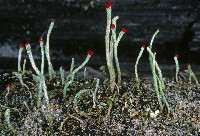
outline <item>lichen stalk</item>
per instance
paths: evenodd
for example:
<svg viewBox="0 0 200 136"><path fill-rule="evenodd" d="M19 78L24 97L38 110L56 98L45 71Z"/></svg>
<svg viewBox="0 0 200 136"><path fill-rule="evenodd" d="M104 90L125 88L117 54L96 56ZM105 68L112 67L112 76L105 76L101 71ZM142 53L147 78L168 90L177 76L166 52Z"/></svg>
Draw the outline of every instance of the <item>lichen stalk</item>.
<svg viewBox="0 0 200 136"><path fill-rule="evenodd" d="M5 116L4 114L7 125L8 123L8 127L11 131L12 130L15 128L11 125L10 120L10 109L7 109L5 112Z"/></svg>
<svg viewBox="0 0 200 136"><path fill-rule="evenodd" d="M163 109L163 107L162 103L160 99L160 94L159 93L157 81L157 77L155 69L156 69L155 66L156 61L155 60L155 55L156 53L153 54L150 49L151 48L147 47L147 50L151 56L152 60L151 59L152 64L152 68L151 66L153 76L154 84L155 92L157 96L158 100L161 110Z"/></svg>
<svg viewBox="0 0 200 136"><path fill-rule="evenodd" d="M155 62L156 69L157 69L160 81L162 85L163 89L165 89L165 85L163 80L162 73L159 67L157 62Z"/></svg>
<svg viewBox="0 0 200 136"><path fill-rule="evenodd" d="M62 85L66 84L65 83L64 74L65 71L63 67L64 66L60 67L60 70L59 68L61 77Z"/></svg>
<svg viewBox="0 0 200 136"><path fill-rule="evenodd" d="M24 75L25 71L26 61L26 57L24 60L23 66L23 70L22 75Z"/></svg>
<svg viewBox="0 0 200 136"><path fill-rule="evenodd" d="M21 43L18 56L18 71L21 71L21 55L24 47Z"/></svg>
<svg viewBox="0 0 200 136"><path fill-rule="evenodd" d="M39 40L41 51L42 58L41 62L42 60L41 67L41 74L44 75L44 48L43 50L44 40L42 39Z"/></svg>
<svg viewBox="0 0 200 136"><path fill-rule="evenodd" d="M48 33L47 34L47 38L45 52L48 63L48 67L50 79L51 81L53 77L54 78L56 73L55 72L53 69L53 67L50 59L49 50L49 38L54 25L54 22L52 21L49 27Z"/></svg>
<svg viewBox="0 0 200 136"><path fill-rule="evenodd" d="M139 89L139 80L137 70L137 66L142 55L145 48L145 45L143 45L137 58L135 66L135 73L136 79L137 89Z"/></svg>
<svg viewBox="0 0 200 136"><path fill-rule="evenodd" d="M124 28L123 27L121 32L120 32L118 37L117 40L115 40L114 44L115 42L114 47L114 54L116 66L118 74L118 86L121 86L121 72L118 59L117 54L117 50L118 44L122 37L125 32L126 32L128 31ZM115 36L114 39L116 39Z"/></svg>
<svg viewBox="0 0 200 136"><path fill-rule="evenodd" d="M72 58L72 61L70 70L70 74L71 74L74 68L74 58Z"/></svg>
<svg viewBox="0 0 200 136"><path fill-rule="evenodd" d="M106 6L107 16L107 21L106 34L105 38L106 50L106 56L107 64L110 76L110 85L111 93L113 93L115 86L115 72L113 64L112 66L112 61L110 55L111 57L109 49L110 37L110 33L111 17L111 7L112 3L111 5L109 2L110 6L108 6L104 5ZM106 4L108 5L107 2Z"/></svg>
<svg viewBox="0 0 200 136"><path fill-rule="evenodd" d="M27 53L29 56L30 61L33 68L37 74L39 76L40 76L40 72L36 66L34 61L32 53L30 44L28 43L26 43L26 47Z"/></svg>
<svg viewBox="0 0 200 136"><path fill-rule="evenodd" d="M191 68L191 66L188 62L186 65L187 65L187 68L190 74L189 78L190 76L190 80L191 82L191 78L192 76L195 81L198 86L198 81L196 77Z"/></svg>
<svg viewBox="0 0 200 136"><path fill-rule="evenodd" d="M179 68L180 70L178 60L178 55L175 55L174 58L176 65L176 75L175 79L176 77L176 82L178 82L178 78Z"/></svg>
<svg viewBox="0 0 200 136"><path fill-rule="evenodd" d="M159 32L159 28L154 34L152 37L149 48L151 50L152 49L152 45L155 37L158 33ZM150 67L152 67L152 62L151 59L152 61L151 55L149 55Z"/></svg>
<svg viewBox="0 0 200 136"><path fill-rule="evenodd" d="M165 96L163 90L163 88L162 83L159 79L158 77L159 87L160 91L164 101L166 104L168 110L168 114L169 114L171 109L170 108Z"/></svg>
<svg viewBox="0 0 200 136"><path fill-rule="evenodd" d="M73 82L74 77L75 73L79 71L82 67L86 65L86 64L89 60L90 58L93 53L92 51L92 54L91 53L90 55L88 50L88 54L84 62L77 68L72 72L71 77L71 81Z"/></svg>
<svg viewBox="0 0 200 136"><path fill-rule="evenodd" d="M63 97L65 101L66 98L66 92L68 87L72 82L73 81L69 81L66 83L65 84L63 91Z"/></svg>
<svg viewBox="0 0 200 136"><path fill-rule="evenodd" d="M111 29L112 31L111 39L110 46L110 50L111 58L112 62L111 60L113 66L113 53L114 45L116 41L116 22L119 18L119 16L117 16L113 18L112 21L112 26L110 27L115 26Z"/></svg>

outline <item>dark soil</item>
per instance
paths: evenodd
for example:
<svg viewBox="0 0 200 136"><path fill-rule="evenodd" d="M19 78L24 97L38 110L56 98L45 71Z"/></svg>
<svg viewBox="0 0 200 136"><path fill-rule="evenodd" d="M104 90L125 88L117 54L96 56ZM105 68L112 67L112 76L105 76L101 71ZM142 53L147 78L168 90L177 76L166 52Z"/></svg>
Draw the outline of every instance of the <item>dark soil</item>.
<svg viewBox="0 0 200 136"><path fill-rule="evenodd" d="M68 87L66 99L63 99L63 86L59 75L51 81L49 80L48 75L45 75L49 99L50 101L50 111L48 111L44 96L41 108L37 108L37 104L38 88L32 77L33 73L31 71L27 71L23 77L23 81L30 89L29 91L20 84L14 73L6 73L1 75L0 80L0 90L2 91L0 101L1 106L0 109L0 131L1 135L83 135L154 135L199 135L200 133L199 124L200 108L200 86L193 83L188 82L188 76L180 72L180 82L176 83L172 75L174 68L169 67L163 70L163 75L166 71L168 75L164 80L166 87L164 92L171 109L171 113L168 113L167 108L163 100L164 109L161 112L154 89L152 77L149 77L152 73L146 74L150 70L144 71L148 65L139 66L140 68L138 72L140 79L140 88L137 90L136 82L132 73L130 74L128 70L134 71L134 66L124 67L122 63L123 75L121 88L116 87L114 94L110 94L108 76L105 72L100 80L97 88L96 86L97 82L94 78L88 79L90 76L90 71L92 68L88 71L86 79L81 76L75 79L72 84ZM5 117L7 109L10 109L10 126ZM76 96L79 91L86 89L90 90L82 94L78 99ZM93 95L96 89L97 89L95 106L94 104ZM6 88L6 84L10 84L10 92L8 93ZM49 119L51 116L53 121L50 127ZM75 101L74 100L76 97L77 105L74 105Z"/></svg>

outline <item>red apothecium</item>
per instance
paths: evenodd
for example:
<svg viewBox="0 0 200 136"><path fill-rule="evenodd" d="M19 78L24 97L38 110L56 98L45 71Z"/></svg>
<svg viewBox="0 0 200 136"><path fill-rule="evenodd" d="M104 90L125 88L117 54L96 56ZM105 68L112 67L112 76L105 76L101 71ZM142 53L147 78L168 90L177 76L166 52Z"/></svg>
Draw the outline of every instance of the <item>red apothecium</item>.
<svg viewBox="0 0 200 136"><path fill-rule="evenodd" d="M41 39L37 42L41 43L39 42L45 42L43 41L45 40Z"/></svg>
<svg viewBox="0 0 200 136"><path fill-rule="evenodd" d="M20 47L23 48L24 48L24 45L21 44Z"/></svg>
<svg viewBox="0 0 200 136"><path fill-rule="evenodd" d="M89 55L93 55L93 51L88 51L87 54Z"/></svg>
<svg viewBox="0 0 200 136"><path fill-rule="evenodd" d="M112 26L111 24L111 29L116 27L115 26L114 23Z"/></svg>
<svg viewBox="0 0 200 136"><path fill-rule="evenodd" d="M112 6L114 5L110 2L107 2L105 5L106 8L110 8L108 7Z"/></svg>
<svg viewBox="0 0 200 136"><path fill-rule="evenodd" d="M123 33L124 32L127 32L126 28L122 28Z"/></svg>

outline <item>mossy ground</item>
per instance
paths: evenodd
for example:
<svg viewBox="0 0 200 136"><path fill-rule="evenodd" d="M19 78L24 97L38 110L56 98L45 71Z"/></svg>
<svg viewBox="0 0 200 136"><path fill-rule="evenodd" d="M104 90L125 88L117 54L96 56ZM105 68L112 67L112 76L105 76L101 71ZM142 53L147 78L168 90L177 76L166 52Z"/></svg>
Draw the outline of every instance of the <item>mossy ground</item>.
<svg viewBox="0 0 200 136"><path fill-rule="evenodd" d="M32 78L32 73L30 72L23 75L23 81L27 84L30 89L30 93L26 89L22 87L18 79L11 73L2 74L0 78L2 92L0 102L1 105L0 110L0 130L1 135L44 135L48 134L53 135L122 135L172 135L200 135L200 128L199 121L200 111L200 88L194 83L190 83L185 79L183 77L179 83L174 82L174 80L165 80L166 89L164 92L171 108L171 113L168 114L166 105L164 105L164 109L154 116L153 113L160 108L155 94L152 80L146 79L140 79L140 89L137 90L136 83L134 79L123 78L122 86L119 90L119 94L117 87L113 100L113 94L109 94L109 81L106 76L103 80L101 78L96 97L98 102L94 108L92 92L82 94L78 102L78 107L79 113L76 112L73 103L75 95L81 90L86 89L90 89L94 92L96 88L96 81L92 80L75 79L72 85L67 90L67 96L66 100L63 100L62 91L64 87L61 83L60 77L50 81L46 76L46 82L51 108L51 115L53 115L53 124L51 129L48 124L48 114L44 104L41 108L37 109L37 100L38 90ZM5 120L4 114L7 108L11 108L11 115L10 122L14 129L10 130ZM7 92L5 86L9 83L11 86L11 90L7 97L5 98ZM109 106L109 101L113 104L109 115L108 113ZM59 131L59 128L65 119L65 122ZM28 105L29 109L24 105L25 101ZM90 116L86 114L90 112ZM85 114L81 113L82 110Z"/></svg>

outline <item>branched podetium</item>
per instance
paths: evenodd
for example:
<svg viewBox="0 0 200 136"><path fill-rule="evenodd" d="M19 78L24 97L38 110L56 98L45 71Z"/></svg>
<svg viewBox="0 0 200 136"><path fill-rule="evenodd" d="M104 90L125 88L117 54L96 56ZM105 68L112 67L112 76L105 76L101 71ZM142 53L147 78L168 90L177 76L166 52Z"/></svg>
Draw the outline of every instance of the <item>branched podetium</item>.
<svg viewBox="0 0 200 136"><path fill-rule="evenodd" d="M147 51L149 52L149 58L150 64L152 71L154 83L155 92L157 96L158 100L161 110L163 110L163 107L162 102L160 98L160 94L161 92L161 94L166 105L168 109L168 113L170 112L170 108L168 103L164 94L163 89L165 89L164 81L163 80L162 73L158 65L158 64L155 59L155 55L156 53L153 54L151 50L152 47L153 40L158 33L159 31L158 29L154 34L151 41L150 45L152 45L149 47L147 47ZM156 71L157 69L158 75L157 77ZM159 83L159 90L158 87L158 81ZM159 91L160 88L160 92Z"/></svg>
<svg viewBox="0 0 200 136"><path fill-rule="evenodd" d="M22 74L21 67L21 56L23 55L21 55L24 48L24 45L21 44L20 46L18 58L18 73L15 73L16 75L20 81L21 85L26 87L28 91L29 89L29 87L23 82L23 78L22 77L24 73L25 69L25 64L24 62L23 68L23 72Z"/></svg>
<svg viewBox="0 0 200 136"><path fill-rule="evenodd" d="M152 59L151 61L152 63L152 68L151 66L153 76L154 84L155 93L156 93L158 100L161 110L163 110L163 107L162 102L160 98L160 95L157 82L156 66L155 62L156 63L155 57L156 53L153 54L150 49L151 48L147 47L147 51L149 52L149 56L150 54Z"/></svg>
<svg viewBox="0 0 200 136"><path fill-rule="evenodd" d="M106 34L105 38L106 50L106 56L107 64L110 76L110 85L111 93L113 93L115 86L115 70L113 64L113 45L114 47L114 55L117 69L118 75L118 84L120 87L121 83L121 72L119 66L119 64L117 56L117 47L120 40L125 32L127 32L128 31L124 28L122 28L122 30L119 34L118 38L116 40L116 20L120 17L118 16L114 17L112 21L112 26L111 23L111 7L114 5L110 2L107 2L105 5L107 13L107 21ZM110 37L110 28L112 31L111 39Z"/></svg>

